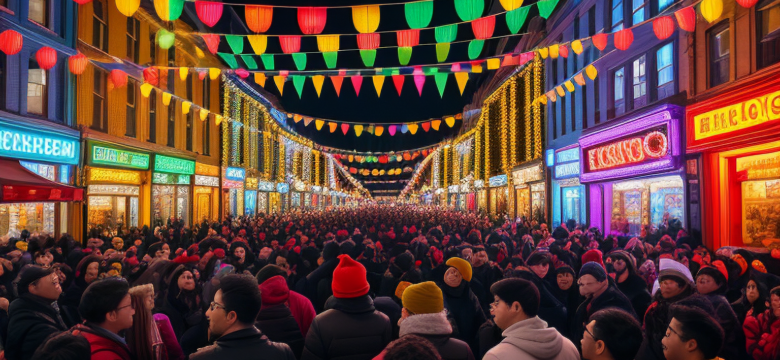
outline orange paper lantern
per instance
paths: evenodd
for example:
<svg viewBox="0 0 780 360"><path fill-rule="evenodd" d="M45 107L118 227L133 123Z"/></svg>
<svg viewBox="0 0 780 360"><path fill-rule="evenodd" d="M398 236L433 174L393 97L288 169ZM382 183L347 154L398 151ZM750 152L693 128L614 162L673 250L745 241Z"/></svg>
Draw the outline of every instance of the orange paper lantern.
<svg viewBox="0 0 780 360"><path fill-rule="evenodd" d="M50 47L45 46L41 48L36 52L36 60L41 69L45 70L49 70L55 66L57 61L57 55L56 50Z"/></svg>
<svg viewBox="0 0 780 360"><path fill-rule="evenodd" d="M630 28L628 29L620 30L614 34L614 39L615 47L620 50L626 50L630 47L633 42L634 38L632 30Z"/></svg>
<svg viewBox="0 0 780 360"><path fill-rule="evenodd" d="M594 46L601 51L602 51L606 48L607 44L608 37L607 34L602 33L600 34L596 34L591 37L591 41Z"/></svg>
<svg viewBox="0 0 780 360"><path fill-rule="evenodd" d="M124 71L116 69L115 69L110 72L109 77L115 89L121 88L125 86L127 83L127 75Z"/></svg>
<svg viewBox="0 0 780 360"><path fill-rule="evenodd" d="M675 16L681 29L692 33L695 29L696 21L696 13L693 7L694 6L690 6L679 10L675 12Z"/></svg>
<svg viewBox="0 0 780 360"><path fill-rule="evenodd" d="M245 15L246 23L249 29L256 33L262 33L267 31L270 27L272 23L273 11L273 7L265 6L261 6L247 5L245 8Z"/></svg>
<svg viewBox="0 0 780 360"><path fill-rule="evenodd" d="M83 54L79 52L76 55L70 56L68 60L70 72L75 75L81 75L85 70L88 63L88 58Z"/></svg>

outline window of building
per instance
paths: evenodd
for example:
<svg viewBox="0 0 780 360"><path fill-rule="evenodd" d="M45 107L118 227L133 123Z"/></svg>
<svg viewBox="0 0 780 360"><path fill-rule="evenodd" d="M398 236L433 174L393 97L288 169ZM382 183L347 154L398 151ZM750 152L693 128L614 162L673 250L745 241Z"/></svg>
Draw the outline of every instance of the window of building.
<svg viewBox="0 0 780 360"><path fill-rule="evenodd" d="M5 109L6 105L6 84L7 80L6 73L7 73L6 68L7 61L6 60L6 55L0 51L0 109Z"/></svg>
<svg viewBox="0 0 780 360"><path fill-rule="evenodd" d="M210 119L208 118L204 121L202 121L203 127L202 133L203 139L202 137L203 149L203 155L207 155L206 156L210 155L210 122L209 124ZM264 156L260 156L261 160ZM262 136L259 137L262 139ZM262 147L259 148L262 149Z"/></svg>
<svg viewBox="0 0 780 360"><path fill-rule="evenodd" d="M660 13L662 12L675 2L673 1L675 0L658 0L658 13Z"/></svg>
<svg viewBox="0 0 780 360"><path fill-rule="evenodd" d="M135 138L136 134L136 113L137 87L135 82L129 81L127 85L126 117L126 136Z"/></svg>
<svg viewBox="0 0 780 360"><path fill-rule="evenodd" d="M611 17L611 33L623 29L623 19L624 15L623 4L623 0L612 0Z"/></svg>
<svg viewBox="0 0 780 360"><path fill-rule="evenodd" d="M592 36L596 34L596 9L593 5L588 11L588 36ZM594 46L588 46L586 51L588 55L586 56L585 61L586 63L590 63L596 60L599 54L598 49Z"/></svg>
<svg viewBox="0 0 780 360"><path fill-rule="evenodd" d="M599 124L601 120L600 109L601 109L600 102L600 97L599 86L600 80L599 82L598 78L592 83L593 88L594 100L594 124Z"/></svg>
<svg viewBox="0 0 780 360"><path fill-rule="evenodd" d="M646 63L646 56L642 55L641 57L633 61L632 74L633 81L632 82L633 104L632 109L641 108L647 104L647 86Z"/></svg>
<svg viewBox="0 0 780 360"><path fill-rule="evenodd" d="M188 151L192 151L193 135L194 126L193 125L193 121L194 111L191 110L187 115L186 132L186 150Z"/></svg>
<svg viewBox="0 0 780 360"><path fill-rule="evenodd" d="M107 78L107 73L101 69L95 68L94 73L93 102L93 122L92 127L93 129L105 132L107 131L107 101L106 96L107 92L106 88Z"/></svg>
<svg viewBox="0 0 780 360"><path fill-rule="evenodd" d="M780 3L768 0L760 1L756 6L757 12L756 16L758 25L758 68L763 68L771 65L780 62Z"/></svg>
<svg viewBox="0 0 780 360"><path fill-rule="evenodd" d="M175 91L175 87L176 71L170 68L167 72L167 87L169 91L173 92ZM176 62L175 59L175 47L168 48L168 67L175 67Z"/></svg>
<svg viewBox="0 0 780 360"><path fill-rule="evenodd" d="M210 80L207 76L203 81L203 87L202 96L203 94L202 104L203 108L208 109L210 109L210 90L211 82Z"/></svg>
<svg viewBox="0 0 780 360"><path fill-rule="evenodd" d="M97 48L105 52L108 52L108 36L107 29L108 9L105 0L93 0L93 34L92 45Z"/></svg>
<svg viewBox="0 0 780 360"><path fill-rule="evenodd" d="M126 39L127 37L127 50L126 48L127 59L135 63L139 63L139 51L140 29L140 24L139 20L133 17L129 17L127 20Z"/></svg>
<svg viewBox="0 0 780 360"><path fill-rule="evenodd" d="M632 0L632 24L636 25L646 20L645 13L645 0Z"/></svg>
<svg viewBox="0 0 780 360"><path fill-rule="evenodd" d="M155 143L156 141L156 121L157 99L157 94L151 94L149 97L149 133L148 142Z"/></svg>
<svg viewBox="0 0 780 360"><path fill-rule="evenodd" d="M155 33L151 33L149 36L149 49L150 63L156 65L156 55L157 47L156 42Z"/></svg>
<svg viewBox="0 0 780 360"><path fill-rule="evenodd" d="M656 55L657 79L657 90L656 99L662 99L674 94L674 47L673 43L668 43L657 50Z"/></svg>
<svg viewBox="0 0 780 360"><path fill-rule="evenodd" d="M625 68L621 67L613 72L613 105L611 109L613 113L611 117L619 116L625 113Z"/></svg>
<svg viewBox="0 0 780 360"><path fill-rule="evenodd" d="M729 33L728 22L725 23L709 30L708 35L710 49L709 53L710 59L710 87L714 87L729 81L730 34Z"/></svg>
<svg viewBox="0 0 780 360"><path fill-rule="evenodd" d="M29 6L28 19L33 21L45 27L49 26L49 0L29 0Z"/></svg>
<svg viewBox="0 0 780 360"><path fill-rule="evenodd" d="M189 77L184 80L186 88L186 93L187 99L191 101L194 100L193 97L193 84L192 84L194 76L188 76Z"/></svg>
<svg viewBox="0 0 780 360"><path fill-rule="evenodd" d="M47 72L40 68L35 57L34 53L29 60L27 92L27 113L47 117L47 92L48 88L47 81Z"/></svg>
<svg viewBox="0 0 780 360"><path fill-rule="evenodd" d="M172 100L170 106L168 106L168 111L167 134L167 143L166 143L168 147L175 147L175 132L176 124L175 120L176 116L175 115L176 111L173 109L176 109L176 102Z"/></svg>

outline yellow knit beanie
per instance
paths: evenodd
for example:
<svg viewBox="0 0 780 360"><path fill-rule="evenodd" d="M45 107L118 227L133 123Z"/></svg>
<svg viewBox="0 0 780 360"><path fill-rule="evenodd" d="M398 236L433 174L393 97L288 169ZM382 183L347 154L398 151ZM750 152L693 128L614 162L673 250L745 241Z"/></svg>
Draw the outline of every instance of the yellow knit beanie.
<svg viewBox="0 0 780 360"><path fill-rule="evenodd" d="M471 264L467 261L463 259L456 257L451 257L446 263L447 266L455 267L460 273L464 280L470 282L472 275L472 269Z"/></svg>
<svg viewBox="0 0 780 360"><path fill-rule="evenodd" d="M443 301L443 295L441 289L433 282L430 281L408 286L403 292L402 299L403 307L415 314L423 314L438 313L444 310Z"/></svg>

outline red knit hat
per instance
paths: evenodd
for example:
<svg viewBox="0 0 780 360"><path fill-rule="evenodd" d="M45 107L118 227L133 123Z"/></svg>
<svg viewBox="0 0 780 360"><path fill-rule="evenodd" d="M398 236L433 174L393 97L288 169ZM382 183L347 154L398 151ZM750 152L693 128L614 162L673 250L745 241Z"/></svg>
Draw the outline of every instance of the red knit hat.
<svg viewBox="0 0 780 360"><path fill-rule="evenodd" d="M606 268L603 262L603 255L601 251L597 249L591 249L582 255L582 265L583 265L589 262L595 262L600 265L602 266L602 268L606 269Z"/></svg>
<svg viewBox="0 0 780 360"><path fill-rule="evenodd" d="M341 260L333 273L332 289L334 297L339 298L356 298L367 294L370 288L366 276L366 270L363 265L354 261L349 255L343 254L337 257Z"/></svg>

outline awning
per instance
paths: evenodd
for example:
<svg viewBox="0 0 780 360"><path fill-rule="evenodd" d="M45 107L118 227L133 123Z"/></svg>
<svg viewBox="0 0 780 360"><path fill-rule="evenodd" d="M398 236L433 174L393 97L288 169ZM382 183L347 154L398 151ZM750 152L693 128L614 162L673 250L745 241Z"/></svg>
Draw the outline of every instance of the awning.
<svg viewBox="0 0 780 360"><path fill-rule="evenodd" d="M83 200L83 189L69 186L50 181L31 172L20 164L18 160L0 159L0 203L41 202L50 202L79 201Z"/></svg>

